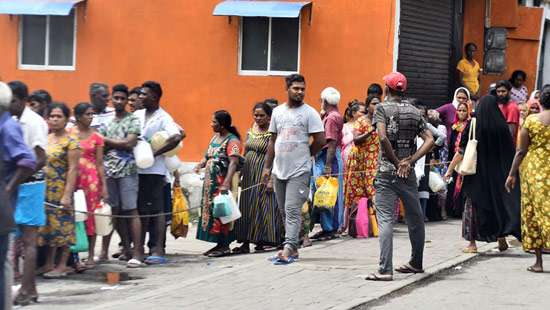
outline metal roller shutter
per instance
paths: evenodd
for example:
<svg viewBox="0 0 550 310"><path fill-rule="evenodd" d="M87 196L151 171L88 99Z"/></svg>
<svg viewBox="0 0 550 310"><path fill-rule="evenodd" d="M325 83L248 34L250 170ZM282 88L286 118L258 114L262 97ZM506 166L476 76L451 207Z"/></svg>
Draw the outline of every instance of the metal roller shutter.
<svg viewBox="0 0 550 310"><path fill-rule="evenodd" d="M449 101L450 88L453 83L454 75L452 53L454 6L453 0L401 0L399 36L399 49L397 65L398 71L404 74L408 80L407 97L417 98L430 107L438 106Z"/></svg>

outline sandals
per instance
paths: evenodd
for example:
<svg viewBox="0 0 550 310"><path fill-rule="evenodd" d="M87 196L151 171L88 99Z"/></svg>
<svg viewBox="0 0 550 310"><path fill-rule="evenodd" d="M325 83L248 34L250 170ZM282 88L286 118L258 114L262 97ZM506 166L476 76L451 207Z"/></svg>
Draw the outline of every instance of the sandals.
<svg viewBox="0 0 550 310"><path fill-rule="evenodd" d="M67 272L61 272L54 270L53 270L43 274L42 277L46 279L59 279L63 278L67 276Z"/></svg>
<svg viewBox="0 0 550 310"><path fill-rule="evenodd" d="M474 248L468 247L464 249L463 248L462 252L468 254L473 254L478 253L477 248Z"/></svg>
<svg viewBox="0 0 550 310"><path fill-rule="evenodd" d="M233 249L232 252L234 254L249 254L250 252L250 247L241 246Z"/></svg>
<svg viewBox="0 0 550 310"><path fill-rule="evenodd" d="M207 256L213 258L223 257L231 255L231 251L228 249L224 250L216 250L208 254Z"/></svg>
<svg viewBox="0 0 550 310"><path fill-rule="evenodd" d="M393 279L393 275L389 274L371 273L365 279L365 280L372 281L392 281Z"/></svg>
<svg viewBox="0 0 550 310"><path fill-rule="evenodd" d="M294 256L290 256L286 259L279 257L277 257L277 259L273 261L273 265L288 265L297 261L297 257L296 259Z"/></svg>
<svg viewBox="0 0 550 310"><path fill-rule="evenodd" d="M321 231L316 233L312 236L308 238L312 240L317 240L325 236L327 232Z"/></svg>
<svg viewBox="0 0 550 310"><path fill-rule="evenodd" d="M161 256L154 256L154 255L146 258L144 262L148 265L162 265L167 263L168 262L166 258Z"/></svg>
<svg viewBox="0 0 550 310"><path fill-rule="evenodd" d="M509 246L505 238L499 238L498 241L498 249L501 253L502 252L506 251L509 247Z"/></svg>
<svg viewBox="0 0 550 310"><path fill-rule="evenodd" d="M220 248L217 244L216 246L207 251L203 253L204 256L208 256L212 253L216 251L218 251L219 247Z"/></svg>
<svg viewBox="0 0 550 310"><path fill-rule="evenodd" d="M542 269L535 269L535 267L533 266L529 266L527 269L527 271L535 273L542 273L545 271Z"/></svg>
<svg viewBox="0 0 550 310"><path fill-rule="evenodd" d="M266 247L262 245L258 245L254 247L254 252L257 253L261 253L266 251Z"/></svg>
<svg viewBox="0 0 550 310"><path fill-rule="evenodd" d="M127 261L131 260L132 256L127 254L122 254L118 256L118 260L123 261L129 262Z"/></svg>
<svg viewBox="0 0 550 310"><path fill-rule="evenodd" d="M133 258L129 260L126 265L127 268L139 268L147 266L146 264L137 259Z"/></svg>
<svg viewBox="0 0 550 310"><path fill-rule="evenodd" d="M400 273L409 274L425 273L423 269L418 269L413 267L409 264L405 264L400 267L399 267L394 270Z"/></svg>
<svg viewBox="0 0 550 310"><path fill-rule="evenodd" d="M38 301L38 294L27 294L20 292L19 292L15 298L13 302L14 305L26 306L30 304L31 304L31 302L37 303Z"/></svg>

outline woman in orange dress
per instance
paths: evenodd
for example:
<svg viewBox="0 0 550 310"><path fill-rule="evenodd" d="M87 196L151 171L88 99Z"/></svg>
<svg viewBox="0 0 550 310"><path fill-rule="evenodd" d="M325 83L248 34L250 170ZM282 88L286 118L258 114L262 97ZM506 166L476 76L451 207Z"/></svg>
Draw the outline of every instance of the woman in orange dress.
<svg viewBox="0 0 550 310"><path fill-rule="evenodd" d="M376 104L380 103L378 97L371 95L367 98L365 103L367 107L365 112L365 106L351 107L354 119L352 125L354 137L354 144L350 152L346 166L347 170L345 173L345 203L346 217L344 230L348 228L349 221L350 207L356 206L357 201L362 198L368 198L370 204L372 204L375 192L374 185L374 181L376 174L377 164L379 149L379 139L375 128L372 124L372 119Z"/></svg>

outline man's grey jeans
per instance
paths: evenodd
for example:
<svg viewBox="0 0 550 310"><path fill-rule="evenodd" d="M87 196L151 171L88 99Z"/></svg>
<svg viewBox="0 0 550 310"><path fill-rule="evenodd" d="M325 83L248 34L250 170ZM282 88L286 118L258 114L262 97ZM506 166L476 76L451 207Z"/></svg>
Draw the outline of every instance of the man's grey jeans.
<svg viewBox="0 0 550 310"><path fill-rule="evenodd" d="M276 195L277 202L279 207L284 207L285 233L285 240L284 245L293 251L297 251L299 247L299 236L301 229L301 222L302 218L301 213L302 207L308 198L309 194L310 173L307 172L303 174L286 180L281 180L274 176L273 175L274 188Z"/></svg>
<svg viewBox="0 0 550 310"><path fill-rule="evenodd" d="M382 274L393 274L393 265L392 261L393 253L393 227L395 212L395 203L398 198L402 199L405 211L405 216L412 248L411 258L409 264L415 268L422 269L423 255L425 236L425 226L418 195L418 189L415 175L413 170L407 179L397 177L397 175L379 172L375 181L375 203L379 232L380 251L379 272Z"/></svg>

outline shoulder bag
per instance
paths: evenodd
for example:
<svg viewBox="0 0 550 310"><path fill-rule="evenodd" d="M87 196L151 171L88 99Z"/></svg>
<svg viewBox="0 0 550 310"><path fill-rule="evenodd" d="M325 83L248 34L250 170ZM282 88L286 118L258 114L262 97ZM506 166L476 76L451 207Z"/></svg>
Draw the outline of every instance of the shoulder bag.
<svg viewBox="0 0 550 310"><path fill-rule="evenodd" d="M472 175L476 174L477 158L477 146L478 142L476 139L476 117L471 119L470 127L468 135L469 140L465 149L462 161L458 164L455 170L457 173L463 176Z"/></svg>

